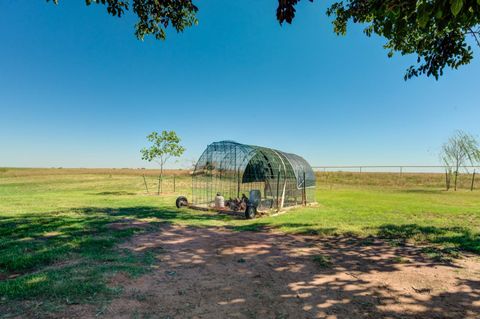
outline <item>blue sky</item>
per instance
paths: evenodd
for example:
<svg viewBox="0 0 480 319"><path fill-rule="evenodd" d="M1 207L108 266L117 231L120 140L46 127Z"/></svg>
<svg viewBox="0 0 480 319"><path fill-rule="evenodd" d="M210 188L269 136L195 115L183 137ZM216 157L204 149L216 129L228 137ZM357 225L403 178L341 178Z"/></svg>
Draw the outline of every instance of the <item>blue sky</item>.
<svg viewBox="0 0 480 319"><path fill-rule="evenodd" d="M176 130L188 151L177 166L185 165L184 160L197 158L209 142L226 139L276 148L302 155L314 165L438 164L438 151L443 141L458 128L480 136L478 89L479 60L455 72L449 71L438 81L425 77L404 82L403 74L414 58L397 56L388 60L382 38L367 38L355 25L344 38L334 35L322 1L301 3L294 24L280 27L275 18L276 1L233 1L215 0L198 2L200 24L178 35L170 30L165 42L148 39L139 42L133 35L134 16L120 19L108 16L102 6L85 6L83 0L62 0L57 7L42 0L0 1L0 166L71 167L150 167L140 160L139 149L146 144L145 136L153 130Z"/></svg>

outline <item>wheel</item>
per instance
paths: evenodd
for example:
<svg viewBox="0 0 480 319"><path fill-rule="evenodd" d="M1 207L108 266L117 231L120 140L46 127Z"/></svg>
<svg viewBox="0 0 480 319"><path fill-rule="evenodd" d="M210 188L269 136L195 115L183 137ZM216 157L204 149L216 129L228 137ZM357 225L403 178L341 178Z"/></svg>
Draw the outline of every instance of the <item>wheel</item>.
<svg viewBox="0 0 480 319"><path fill-rule="evenodd" d="M176 206L177 208L181 208L187 206L188 206L188 201L186 197L182 196L181 196L176 199Z"/></svg>
<svg viewBox="0 0 480 319"><path fill-rule="evenodd" d="M251 219L255 218L257 212L255 207L253 206L248 206L245 212L245 215L246 219Z"/></svg>

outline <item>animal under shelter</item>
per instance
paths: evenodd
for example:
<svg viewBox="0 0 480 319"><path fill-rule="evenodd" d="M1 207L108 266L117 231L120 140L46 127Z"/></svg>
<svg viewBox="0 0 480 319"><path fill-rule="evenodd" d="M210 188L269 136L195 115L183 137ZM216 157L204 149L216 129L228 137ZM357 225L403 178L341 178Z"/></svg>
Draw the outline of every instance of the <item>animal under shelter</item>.
<svg viewBox="0 0 480 319"><path fill-rule="evenodd" d="M199 158L192 176L192 196L190 205L195 207L212 207L218 192L229 202L242 196L249 196L249 201L254 204L256 210L263 211L311 203L315 201L315 174L308 162L300 156L260 146L246 145L231 141L223 141L210 144Z"/></svg>

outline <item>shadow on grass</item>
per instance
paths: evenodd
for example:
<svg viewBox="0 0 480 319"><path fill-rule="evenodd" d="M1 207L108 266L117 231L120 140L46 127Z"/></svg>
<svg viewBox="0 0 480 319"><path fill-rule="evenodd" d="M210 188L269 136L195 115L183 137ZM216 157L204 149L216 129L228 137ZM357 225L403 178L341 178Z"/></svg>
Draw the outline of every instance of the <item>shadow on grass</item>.
<svg viewBox="0 0 480 319"><path fill-rule="evenodd" d="M480 253L480 234L474 233L469 229L462 227L446 227L422 226L415 224L398 225L390 224L386 224L375 228L374 229L378 236L385 239L405 241L408 240L412 240L423 243L432 243L441 245L447 247L452 247L478 254Z"/></svg>
<svg viewBox="0 0 480 319"><path fill-rule="evenodd" d="M130 195L137 195L136 193L123 191L108 191L104 192L100 192L91 194L93 195L110 196L119 196Z"/></svg>
<svg viewBox="0 0 480 319"><path fill-rule="evenodd" d="M117 249L117 244L136 233L157 230L158 223L147 223L147 227L134 225L124 229L113 229L111 224L127 216L144 217L161 215L158 208L144 207L135 208L109 209L101 208L81 208L58 212L48 212L5 217L0 217L0 296L9 300L30 300L38 298L52 302L64 303L64 300L84 302L95 296L91 301L103 300L116 292L106 285L106 277L120 271L133 275L144 273L155 260L150 256L151 252L132 252ZM175 218L172 211L164 211L168 219ZM169 223L165 219L162 223Z"/></svg>
<svg viewBox="0 0 480 319"><path fill-rule="evenodd" d="M329 236L337 234L337 228L323 228L315 227L315 225L304 223L284 223L274 224L266 222L260 220L255 222L251 222L248 224L243 225L239 225L227 226L227 228L236 231L256 231L256 232L272 230L277 229L281 230L285 230L292 233L303 235L312 235Z"/></svg>
<svg viewBox="0 0 480 319"><path fill-rule="evenodd" d="M437 189L407 189L403 190L401 190L399 191L403 193L420 194L448 194L445 190Z"/></svg>
<svg viewBox="0 0 480 319"><path fill-rule="evenodd" d="M440 249L438 253L443 253L449 255L456 255L455 250L461 250L471 252L476 254L480 254L480 234L463 227L446 227L422 226L415 224L407 224L401 225L389 224L385 224L377 227L369 227L365 229L374 236L387 240L392 244L403 245L409 240L415 242L423 244L438 245ZM354 233L343 231L333 227L318 227L313 224L303 223L272 223L261 220L241 225L228 226L229 229L236 231L263 231L275 229L292 233L304 235L333 236L337 236L350 237L355 240L364 241L364 238Z"/></svg>
<svg viewBox="0 0 480 319"><path fill-rule="evenodd" d="M447 247L451 247L479 254L480 252L480 234L474 233L469 229L462 227L446 227L424 226L413 224L396 225L392 224L385 224L380 226L368 229L375 235L382 238L400 241L412 240L423 243L436 244ZM234 219L233 217L225 214L191 212L191 210L180 210L164 208L146 207L141 207L109 209L100 209L103 214L118 216L123 216L133 218L144 218L155 217L165 222L186 221L193 226L197 225L208 224L208 221L229 221ZM334 227L318 227L314 224L308 223L293 223L289 222L277 223L272 223L271 221L259 218L253 221L246 221L238 225L227 226L227 228L236 231L262 231L274 229L300 234L309 235L332 236L338 235L354 237L358 237L356 234L339 230ZM98 212L99 208L81 208L82 213Z"/></svg>
<svg viewBox="0 0 480 319"><path fill-rule="evenodd" d="M187 209L174 209L166 207L136 206L134 207L106 208L87 207L74 209L74 211L83 214L100 214L115 219L121 218L142 219L152 219L151 224L178 222L187 222L192 226L208 224L209 221L230 221L238 218L234 216L210 212L195 211Z"/></svg>
<svg viewBox="0 0 480 319"><path fill-rule="evenodd" d="M139 206L135 207L106 208L90 207L76 208L60 212L51 212L19 215L10 217L0 217L0 278L4 277L3 273L23 273L55 262L64 259L67 255L78 254L85 256L99 255L112 249L118 241L140 231L145 231L144 227L130 227L126 229L111 229L108 224L124 219L153 219L148 224L153 227L157 226L162 223L168 223L176 221L188 221L194 225L213 220L230 220L230 216L204 213L199 214L184 210L176 210L158 207Z"/></svg>

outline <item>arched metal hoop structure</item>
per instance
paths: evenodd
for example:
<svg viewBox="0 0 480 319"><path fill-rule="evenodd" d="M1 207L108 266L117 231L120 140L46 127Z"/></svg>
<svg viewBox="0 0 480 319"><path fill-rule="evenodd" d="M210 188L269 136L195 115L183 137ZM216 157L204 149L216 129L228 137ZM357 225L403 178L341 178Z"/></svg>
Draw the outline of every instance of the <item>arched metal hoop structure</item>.
<svg viewBox="0 0 480 319"><path fill-rule="evenodd" d="M311 167L306 160L297 155L259 146L246 145L231 141L222 141L210 144L198 160L192 178L192 202L194 206L206 207L211 206L218 191L228 200L238 198L244 194L248 197L251 190L259 190L261 197L258 209L265 210L275 208L279 209L286 207L315 202L315 175Z"/></svg>

